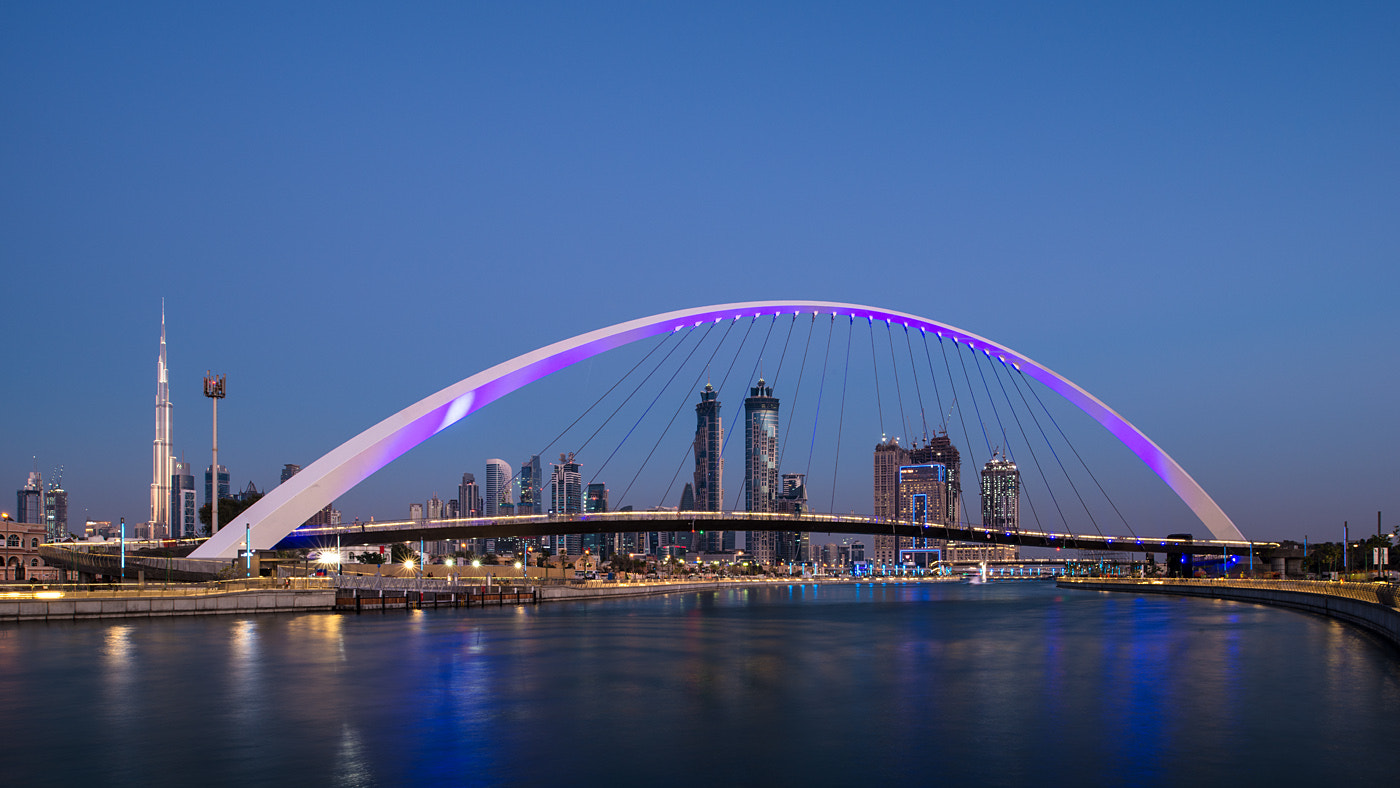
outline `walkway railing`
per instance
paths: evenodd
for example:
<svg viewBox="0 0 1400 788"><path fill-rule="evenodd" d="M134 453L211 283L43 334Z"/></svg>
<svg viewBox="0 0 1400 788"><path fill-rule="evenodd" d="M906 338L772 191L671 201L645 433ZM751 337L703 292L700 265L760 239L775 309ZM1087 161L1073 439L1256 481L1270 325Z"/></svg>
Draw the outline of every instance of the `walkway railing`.
<svg viewBox="0 0 1400 788"><path fill-rule="evenodd" d="M49 583L0 585L0 600L17 599L147 597L169 596L174 597L201 596L260 590L323 590L335 588L333 579L312 577L284 578L261 577L242 579L165 585L157 582L137 583L97 583L67 584Z"/></svg>
<svg viewBox="0 0 1400 788"><path fill-rule="evenodd" d="M1326 581L1203 578L1125 578L1067 577L1059 581L1066 585L1076 583L1133 586L1161 586L1166 585L1205 588L1228 588L1285 591L1341 597L1391 607L1397 607L1397 592L1400 588L1391 583L1369 583Z"/></svg>

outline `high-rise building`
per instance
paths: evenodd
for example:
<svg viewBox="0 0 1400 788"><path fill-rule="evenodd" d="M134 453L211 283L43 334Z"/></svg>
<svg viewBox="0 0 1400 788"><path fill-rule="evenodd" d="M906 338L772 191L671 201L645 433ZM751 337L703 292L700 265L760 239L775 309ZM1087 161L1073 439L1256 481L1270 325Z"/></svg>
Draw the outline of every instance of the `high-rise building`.
<svg viewBox="0 0 1400 788"><path fill-rule="evenodd" d="M218 499L230 498L230 475L228 469L221 464L218 468ZM206 466L205 479L205 500L207 504L214 500L213 466ZM220 522L221 527L225 524Z"/></svg>
<svg viewBox="0 0 1400 788"><path fill-rule="evenodd" d="M898 518L921 526L946 525L944 518L948 515L947 499L949 495L948 469L938 462L903 466L899 470L898 497ZM924 536L911 538L909 545L917 550L915 563L921 566L930 566L933 561L946 559L947 542L943 539ZM937 559L930 551L936 551Z"/></svg>
<svg viewBox="0 0 1400 788"><path fill-rule="evenodd" d="M162 304L161 327L157 368L157 386L155 408L155 437L153 443L153 454L152 481L150 493L150 525L155 529L168 531L170 523L170 484L176 460L172 447L172 404L169 397L169 378L168 373L164 309Z"/></svg>
<svg viewBox="0 0 1400 788"><path fill-rule="evenodd" d="M873 493L874 517L884 521L895 521L899 519L899 500L898 495L899 469L909 464L909 452L899 445L897 437L882 442L875 447L873 459ZM872 560L876 567L892 568L896 565L899 549L908 545L908 540L891 534L874 534Z"/></svg>
<svg viewBox="0 0 1400 788"><path fill-rule="evenodd" d="M995 455L983 467L981 480L982 520L984 526L995 530L1019 532L1019 503L1020 481L1019 471L1015 463L1006 459L1000 459Z"/></svg>
<svg viewBox="0 0 1400 788"><path fill-rule="evenodd" d="M484 516L481 492L472 473L464 473L459 488L459 516L465 518L475 518Z"/></svg>
<svg viewBox="0 0 1400 788"><path fill-rule="evenodd" d="M427 500L425 508L425 515L428 520L441 520L443 516L444 505L442 500L434 492L430 499Z"/></svg>
<svg viewBox="0 0 1400 788"><path fill-rule="evenodd" d="M574 514L583 512L583 487L580 464L575 461L573 453L560 455L559 463L552 463L549 514ZM569 555L581 554L583 547L582 537L577 534L567 534L554 537L553 541L556 552L563 552Z"/></svg>
<svg viewBox="0 0 1400 788"><path fill-rule="evenodd" d="M280 474L280 483L284 483L298 473L301 469L300 465L288 463L290 464L285 464Z"/></svg>
<svg viewBox="0 0 1400 788"><path fill-rule="evenodd" d="M745 399L745 494L746 510L753 512L772 512L779 487L778 450L779 400L773 396L773 391L761 377L756 386L750 389L750 396ZM759 563L775 563L777 559L777 537L772 531L752 531L747 534L746 549Z"/></svg>
<svg viewBox="0 0 1400 788"><path fill-rule="evenodd" d="M559 463L553 463L550 487L550 503L549 514L570 514L583 512L583 493L580 464L574 461L574 455L571 453L567 455L561 453Z"/></svg>
<svg viewBox="0 0 1400 788"><path fill-rule="evenodd" d="M420 521L424 519L424 508L422 503L410 503L409 512L409 520L416 521Z"/></svg>
<svg viewBox="0 0 1400 788"><path fill-rule="evenodd" d="M589 513L603 513L609 511L608 504L608 490L604 483L591 483L587 485L585 511Z"/></svg>
<svg viewBox="0 0 1400 788"><path fill-rule="evenodd" d="M18 491L17 500L16 521L21 523L40 524L45 524L44 511L43 488L42 475L36 470L29 473L25 486Z"/></svg>
<svg viewBox="0 0 1400 788"><path fill-rule="evenodd" d="M538 514L544 514L542 465L539 455L533 455L530 459L521 464L519 479L519 503L516 513L521 515Z"/></svg>
<svg viewBox="0 0 1400 788"><path fill-rule="evenodd" d="M721 453L723 445L723 429L721 415L721 404L711 384L707 383L701 394L701 401L696 405L697 425L693 446L695 460L694 483L694 496L696 511L723 511L723 480L724 460Z"/></svg>
<svg viewBox="0 0 1400 788"><path fill-rule="evenodd" d="M187 539L199 536L197 492L191 464L183 461L176 461L170 484L171 492L171 529L168 536L174 539Z"/></svg>
<svg viewBox="0 0 1400 788"><path fill-rule="evenodd" d="M487 460L485 484L483 499L483 517L497 517L501 515L500 507L502 503L514 503L511 495L510 482L512 477L511 466L505 460L493 458Z"/></svg>
<svg viewBox="0 0 1400 788"><path fill-rule="evenodd" d="M947 491L942 522L947 525L954 526L960 522L962 496L960 482L960 452L945 432L930 439L921 447L916 445L910 452L910 464L928 464L935 463L943 465L947 472Z"/></svg>
<svg viewBox="0 0 1400 788"><path fill-rule="evenodd" d="M44 523L46 527L46 539L50 542L60 541L69 535L67 526L68 496L62 485L62 466L55 470L54 481L49 483L48 487L44 494Z"/></svg>

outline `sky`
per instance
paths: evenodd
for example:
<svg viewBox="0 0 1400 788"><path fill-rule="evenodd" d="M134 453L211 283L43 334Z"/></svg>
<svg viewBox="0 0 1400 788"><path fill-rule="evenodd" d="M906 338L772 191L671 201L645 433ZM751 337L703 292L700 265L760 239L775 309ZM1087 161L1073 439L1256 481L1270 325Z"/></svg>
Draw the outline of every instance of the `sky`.
<svg viewBox="0 0 1400 788"><path fill-rule="evenodd" d="M1388 532L1400 519L1396 293L1400 293L1400 7L1393 3L413 3L39 3L0 3L0 240L9 380L0 399L0 477L18 490L36 461L47 478L61 464L71 519L147 519L157 344L164 298L177 453L204 467L210 448L210 404L200 394L206 369L229 378L220 413L220 457L238 485L274 486L283 463L308 463L396 410L493 364L585 331L674 308L794 297L868 304L930 317L1004 343L1062 373L1123 414L1179 461L1252 539L1340 539L1342 521L1369 530L1382 510ZM403 518L409 502L452 497L464 470L483 476L485 458L525 459L585 405L624 361L602 362L470 417L397 461L336 502L346 517ZM1140 506L1155 512L1161 491L1145 491ZM837 502L869 506L867 488Z"/></svg>

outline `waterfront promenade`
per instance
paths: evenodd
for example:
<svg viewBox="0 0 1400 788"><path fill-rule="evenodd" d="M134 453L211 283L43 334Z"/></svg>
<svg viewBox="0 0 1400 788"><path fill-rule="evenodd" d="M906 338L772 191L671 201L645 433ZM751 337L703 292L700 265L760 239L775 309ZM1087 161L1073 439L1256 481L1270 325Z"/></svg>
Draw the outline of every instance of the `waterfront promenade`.
<svg viewBox="0 0 1400 788"><path fill-rule="evenodd" d="M1088 590L1176 595L1228 600L1284 607L1334 618L1369 630L1400 648L1400 591L1395 584L1296 580L1163 578L1114 578L1067 577L1057 580L1057 587Z"/></svg>

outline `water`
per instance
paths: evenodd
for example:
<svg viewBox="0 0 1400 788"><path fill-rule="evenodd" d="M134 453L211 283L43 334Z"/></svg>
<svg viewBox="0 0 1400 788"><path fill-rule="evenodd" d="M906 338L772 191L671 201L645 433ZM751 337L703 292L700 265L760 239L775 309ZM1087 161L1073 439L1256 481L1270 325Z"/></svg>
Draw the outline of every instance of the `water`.
<svg viewBox="0 0 1400 788"><path fill-rule="evenodd" d="M0 627L0 736L9 772L32 784L249 785L846 785L858 782L1111 785L1333 784L1340 780L1395 785L1393 750L1400 724L1400 652L1364 633L1320 617L1239 603L1055 589L1048 583L985 585L786 586L530 607L351 614L291 614L11 625Z"/></svg>

